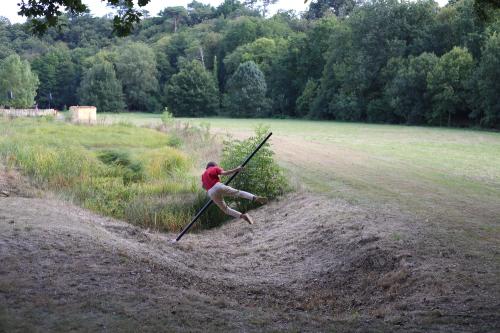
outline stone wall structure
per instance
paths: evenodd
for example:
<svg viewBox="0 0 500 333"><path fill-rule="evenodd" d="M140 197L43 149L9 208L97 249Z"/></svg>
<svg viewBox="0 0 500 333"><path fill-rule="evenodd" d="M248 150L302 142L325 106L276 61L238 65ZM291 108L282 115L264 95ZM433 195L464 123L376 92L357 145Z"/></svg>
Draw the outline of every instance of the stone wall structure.
<svg viewBox="0 0 500 333"><path fill-rule="evenodd" d="M50 116L56 116L58 112L54 109L1 109L0 107L0 116L19 117L29 117Z"/></svg>
<svg viewBox="0 0 500 333"><path fill-rule="evenodd" d="M69 109L71 116L71 120L72 122L81 123L94 123L97 121L96 114L96 107L94 106L71 106Z"/></svg>

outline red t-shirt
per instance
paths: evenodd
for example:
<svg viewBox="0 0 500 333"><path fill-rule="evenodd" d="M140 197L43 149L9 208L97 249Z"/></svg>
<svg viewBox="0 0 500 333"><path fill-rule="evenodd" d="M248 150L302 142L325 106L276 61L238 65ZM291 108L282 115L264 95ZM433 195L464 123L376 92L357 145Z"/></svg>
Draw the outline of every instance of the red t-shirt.
<svg viewBox="0 0 500 333"><path fill-rule="evenodd" d="M215 167L210 167L206 169L202 176L202 180L203 188L207 190L207 191L211 189L216 183L220 182L219 176L223 171L223 169L217 166L213 166Z"/></svg>

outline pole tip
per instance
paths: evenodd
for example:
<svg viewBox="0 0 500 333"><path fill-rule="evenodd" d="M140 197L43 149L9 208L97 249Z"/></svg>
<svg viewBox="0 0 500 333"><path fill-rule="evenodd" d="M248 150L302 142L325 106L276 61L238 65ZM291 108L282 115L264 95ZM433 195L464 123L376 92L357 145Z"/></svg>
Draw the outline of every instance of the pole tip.
<svg viewBox="0 0 500 333"><path fill-rule="evenodd" d="M177 239L172 239L171 242L172 244L176 244L177 243Z"/></svg>

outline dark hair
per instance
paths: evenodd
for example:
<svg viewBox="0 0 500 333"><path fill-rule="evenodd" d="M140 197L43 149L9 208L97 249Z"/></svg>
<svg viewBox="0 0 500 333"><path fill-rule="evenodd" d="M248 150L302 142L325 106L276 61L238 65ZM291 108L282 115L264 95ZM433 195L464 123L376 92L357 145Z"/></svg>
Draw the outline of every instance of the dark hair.
<svg viewBox="0 0 500 333"><path fill-rule="evenodd" d="M210 168L211 167L217 166L217 163L212 161L211 161L207 163L206 169Z"/></svg>

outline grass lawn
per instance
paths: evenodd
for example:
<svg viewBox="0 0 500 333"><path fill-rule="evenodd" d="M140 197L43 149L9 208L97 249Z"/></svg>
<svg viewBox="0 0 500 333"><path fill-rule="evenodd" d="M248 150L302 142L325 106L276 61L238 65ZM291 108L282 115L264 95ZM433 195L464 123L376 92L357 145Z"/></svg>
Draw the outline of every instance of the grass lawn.
<svg viewBox="0 0 500 333"><path fill-rule="evenodd" d="M486 231L499 231L500 201L500 133L483 131L439 128L296 120L262 119L178 118L178 120L195 124L210 124L212 131L229 134L239 138L251 135L255 126L262 124L269 126L274 134L271 141L281 164L286 167L295 181L311 190L361 203L397 204L402 208L437 219L444 219L457 224L476 224ZM136 124L161 123L159 115L129 113L116 115L98 115L109 122L122 121Z"/></svg>

